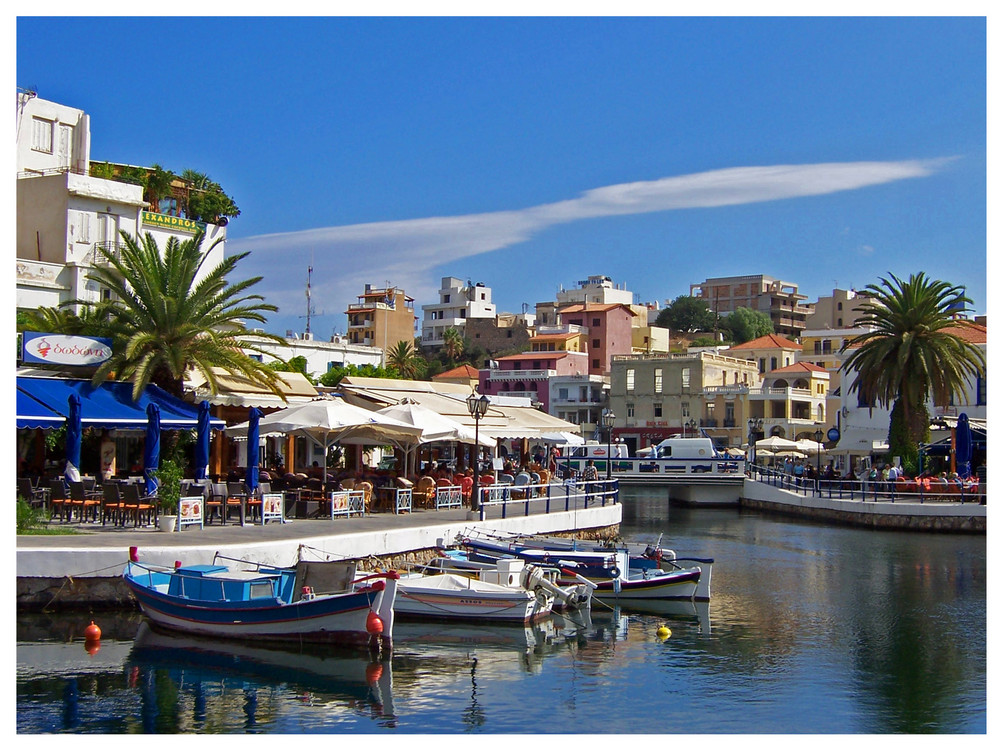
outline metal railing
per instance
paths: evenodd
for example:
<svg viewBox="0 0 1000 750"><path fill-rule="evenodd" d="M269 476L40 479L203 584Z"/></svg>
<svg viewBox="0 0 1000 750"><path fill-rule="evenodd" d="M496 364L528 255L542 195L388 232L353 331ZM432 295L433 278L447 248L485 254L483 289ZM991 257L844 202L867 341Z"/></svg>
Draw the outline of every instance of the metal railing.
<svg viewBox="0 0 1000 750"><path fill-rule="evenodd" d="M534 484L517 485L513 484L494 484L480 487L479 515L481 520L486 520L486 509L500 507L502 518L508 518L508 508L515 509L524 516L530 515L532 502L544 501L543 513L569 511L581 502L584 509L597 505L603 506L618 504L618 480L613 478L585 481L570 479L560 483Z"/></svg>
<svg viewBox="0 0 1000 750"><path fill-rule="evenodd" d="M748 475L753 479L778 488L813 497L866 502L935 502L982 503L986 496L986 486L977 482L967 483L931 483L929 487L923 483L908 479L888 481L861 479L819 479L792 475L773 468L753 465L748 467Z"/></svg>
<svg viewBox="0 0 1000 750"><path fill-rule="evenodd" d="M632 476L642 476L651 478L655 476L710 475L731 475L744 473L745 459L741 457L727 458L718 458L710 457L693 459L687 458L611 458L612 475L617 478L626 478ZM582 470L588 458L563 458L558 461L558 465L564 476L568 473L575 474ZM599 475L607 473L607 459L592 458Z"/></svg>

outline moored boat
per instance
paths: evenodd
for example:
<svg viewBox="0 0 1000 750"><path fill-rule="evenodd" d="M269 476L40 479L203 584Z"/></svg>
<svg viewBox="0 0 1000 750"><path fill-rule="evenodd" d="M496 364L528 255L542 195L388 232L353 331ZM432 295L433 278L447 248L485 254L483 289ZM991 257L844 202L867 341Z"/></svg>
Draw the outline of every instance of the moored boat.
<svg viewBox="0 0 1000 750"><path fill-rule="evenodd" d="M399 574L394 571L374 574L363 581L356 580L356 564L341 562L300 562L293 568L280 568L237 561L233 567L217 564L221 556L217 555L212 565L179 566L173 569L143 564L134 559L125 566L123 579L138 601L145 617L155 626L195 635L274 642L314 642L348 646L366 646L373 649L391 649L394 610Z"/></svg>
<svg viewBox="0 0 1000 750"><path fill-rule="evenodd" d="M487 562L509 557L516 557L535 564L558 566L564 575L559 582L569 584L581 577L595 584L594 597L603 601L612 601L634 599L694 599L702 571L697 567L671 571L656 569L630 569L628 554L622 550L609 550L601 552L536 549L513 543L492 541L461 535L458 542L470 553L470 559Z"/></svg>

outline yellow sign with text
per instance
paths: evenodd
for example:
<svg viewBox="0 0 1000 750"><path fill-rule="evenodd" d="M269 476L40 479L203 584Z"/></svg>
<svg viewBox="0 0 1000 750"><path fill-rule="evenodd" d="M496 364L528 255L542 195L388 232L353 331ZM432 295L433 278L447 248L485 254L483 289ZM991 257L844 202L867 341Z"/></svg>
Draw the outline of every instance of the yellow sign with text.
<svg viewBox="0 0 1000 750"><path fill-rule="evenodd" d="M142 220L144 225L192 233L192 234L200 230L204 230L206 224L181 217L144 211L142 212Z"/></svg>

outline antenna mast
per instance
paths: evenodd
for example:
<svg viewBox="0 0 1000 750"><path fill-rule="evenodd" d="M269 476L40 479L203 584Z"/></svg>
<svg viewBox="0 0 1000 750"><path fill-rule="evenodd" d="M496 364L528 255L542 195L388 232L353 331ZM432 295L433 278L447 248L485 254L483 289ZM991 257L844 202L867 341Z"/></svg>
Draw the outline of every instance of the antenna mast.
<svg viewBox="0 0 1000 750"><path fill-rule="evenodd" d="M311 302L311 277L313 270L312 265L308 266L306 292L307 308L306 321L306 326L305 330L306 334L311 334L311 315L315 312Z"/></svg>

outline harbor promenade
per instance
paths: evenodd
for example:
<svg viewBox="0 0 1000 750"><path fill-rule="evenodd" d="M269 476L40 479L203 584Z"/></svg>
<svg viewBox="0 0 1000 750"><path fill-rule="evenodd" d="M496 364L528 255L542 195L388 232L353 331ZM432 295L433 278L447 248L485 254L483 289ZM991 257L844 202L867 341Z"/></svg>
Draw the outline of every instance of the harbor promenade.
<svg viewBox="0 0 1000 750"><path fill-rule="evenodd" d="M486 506L484 519L465 508L442 510L417 510L404 514L385 513L334 519L299 519L242 526L230 523L187 528L169 534L153 528L116 527L97 523L65 524L79 533L71 535L18 535L17 540L17 605L36 608L50 605L76 606L124 604L127 598L118 581L131 547L137 547L140 561L160 565L211 563L216 554L282 566L295 564L301 548L314 559L363 559L372 557L397 563L453 541L458 534L472 527L531 533L563 533L618 526L622 518L622 506L617 503L596 504L581 497L555 504L539 499L525 502Z"/></svg>

